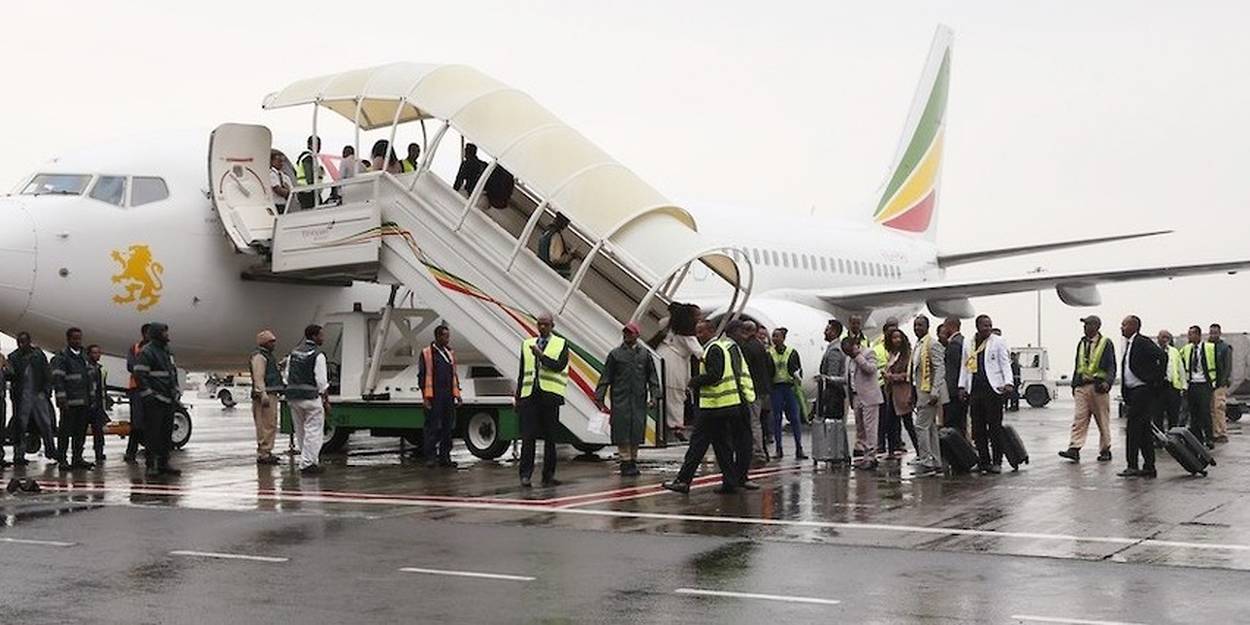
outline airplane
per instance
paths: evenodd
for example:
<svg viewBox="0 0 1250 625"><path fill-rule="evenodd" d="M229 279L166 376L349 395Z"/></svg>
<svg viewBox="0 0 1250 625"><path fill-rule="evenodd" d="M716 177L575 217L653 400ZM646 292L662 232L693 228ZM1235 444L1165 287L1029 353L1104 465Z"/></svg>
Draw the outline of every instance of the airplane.
<svg viewBox="0 0 1250 625"><path fill-rule="evenodd" d="M236 252L211 201L205 166L209 134L192 132L114 143L51 159L0 201L0 332L29 331L43 348L59 349L67 326L79 326L109 354L123 354L138 337L139 325L150 320L168 321L180 366L206 370L241 369L259 328L271 328L289 345L302 335L303 327L330 312L381 308L390 292L385 286L344 280L329 282L280 280L255 270L256 257ZM970 279L946 279L944 270L960 264L1160 234L1145 232L956 253L944 252L935 241L953 32L943 25L936 33L890 172L875 203L860 222L817 217L780 217L768 211L736 216L714 207L691 208L702 234L740 248L755 266L754 292L744 313L769 327L788 326L804 361L812 369L823 351L819 338L828 319L859 312L878 325L887 315L904 318L925 306L936 316L973 316L972 297L1054 288L1068 305L1087 306L1099 304L1096 284L1236 271L1250 266L1250 260ZM697 263L675 300L696 302L712 313L725 310L724 284Z"/></svg>

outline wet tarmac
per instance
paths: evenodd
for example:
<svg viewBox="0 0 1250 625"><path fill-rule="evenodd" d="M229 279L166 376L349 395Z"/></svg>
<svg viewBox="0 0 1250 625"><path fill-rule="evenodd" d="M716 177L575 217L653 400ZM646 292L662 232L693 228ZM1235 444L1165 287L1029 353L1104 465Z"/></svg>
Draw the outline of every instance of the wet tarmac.
<svg viewBox="0 0 1250 625"><path fill-rule="evenodd" d="M181 478L149 482L120 460L125 441L112 438L103 470L65 474L36 461L22 474L40 479L43 495L0 497L0 551L32 567L0 567L0 623L122 622L495 623L747 623L780 618L788 622L1183 623L1245 622L1250 603L1240 592L1250 566L1245 472L1250 460L1239 424L1230 426L1231 442L1216 449L1219 464L1207 478L1189 478L1164 454L1158 480L1121 479L1123 422L1116 420L1116 461L1098 464L1092 454L1076 465L1055 456L1066 444L1071 404L1008 414L1030 450L1032 463L1005 475L914 478L905 458L874 474L829 469L787 459L756 471L761 491L728 496L714 494L715 478L702 478L688 497L662 491L657 484L675 474L685 448L645 451L641 478L620 478L606 449L598 462L561 457L561 487L520 489L511 457L488 463L457 452L458 469L428 469L400 451L398 440L355 435L346 455L327 457L324 476L301 479L292 466L256 467L250 414L199 404L191 442L174 460L186 472Z"/></svg>

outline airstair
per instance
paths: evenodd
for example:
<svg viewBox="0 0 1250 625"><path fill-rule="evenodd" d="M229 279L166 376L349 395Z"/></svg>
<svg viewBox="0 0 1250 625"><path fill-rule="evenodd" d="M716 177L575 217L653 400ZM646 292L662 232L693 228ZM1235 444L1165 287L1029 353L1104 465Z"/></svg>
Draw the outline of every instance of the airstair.
<svg viewBox="0 0 1250 625"><path fill-rule="evenodd" d="M744 308L750 289L750 261L735 249L701 240L691 217L522 93L466 67L396 64L298 82L266 98L265 109L304 105L336 111L364 130L392 126L411 121L422 123L426 144L421 165L409 173L368 172L345 180L319 180L295 191L316 196L314 208L279 212L267 187L257 188L252 164L269 155L270 133L265 127L228 124L215 131L209 158L215 201L228 235L239 250L268 260L272 278L307 281L370 281L402 287L447 321L461 342L468 342L506 376L518 371L521 340L536 334L535 315L547 311L556 317L556 332L570 342L570 389L561 422L576 440L603 445L607 437L588 428L598 413L593 396L606 354L619 343L623 323L638 322L645 340L664 335L675 292L694 263L702 263L726 279L726 320ZM430 169L434 154L450 129L494 156L467 197ZM537 255L540 234L559 214L570 220L563 236L576 257L567 279ZM485 206L485 186L495 170L506 167L516 181L503 209ZM372 372L362 384L367 396L377 382ZM432 138L424 130L428 123L438 124Z"/></svg>

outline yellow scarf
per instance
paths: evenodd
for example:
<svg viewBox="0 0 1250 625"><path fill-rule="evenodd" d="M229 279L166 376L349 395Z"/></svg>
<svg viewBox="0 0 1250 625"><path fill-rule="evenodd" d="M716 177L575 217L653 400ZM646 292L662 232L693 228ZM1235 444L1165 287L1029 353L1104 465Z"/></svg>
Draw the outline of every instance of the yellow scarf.
<svg viewBox="0 0 1250 625"><path fill-rule="evenodd" d="M986 350L985 349L990 339L986 338L971 354L967 361L967 367L970 373L975 374L978 370L978 363L977 356Z"/></svg>
<svg viewBox="0 0 1250 625"><path fill-rule="evenodd" d="M920 365L920 391L927 393L931 392L932 388L931 362L928 348L931 337L927 334L920 342L917 347L919 351Z"/></svg>

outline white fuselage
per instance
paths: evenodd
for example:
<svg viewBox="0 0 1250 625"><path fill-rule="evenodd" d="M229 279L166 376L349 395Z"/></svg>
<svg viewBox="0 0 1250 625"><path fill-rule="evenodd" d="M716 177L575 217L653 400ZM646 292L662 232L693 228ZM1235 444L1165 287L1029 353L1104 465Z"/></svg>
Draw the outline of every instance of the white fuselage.
<svg viewBox="0 0 1250 625"><path fill-rule="evenodd" d="M6 225L0 247L0 331L10 335L29 330L43 348L59 349L68 326L83 327L88 342L101 344L107 353L122 354L137 338L140 324L151 321L168 322L181 365L212 369L241 369L260 329L273 329L280 337L280 350L295 346L305 326L333 312L350 310L356 303L371 311L384 305L388 291L384 286L359 283L349 287L289 284L246 280L241 276L262 259L237 252L223 233L220 219L205 194L207 135L170 138L155 144L111 146L49 163L41 172L161 177L169 186L169 198L139 206L118 206L85 196L11 195L0 199L0 217ZM806 364L819 355L821 331L828 316L845 312L787 295L785 291L931 279L938 276L935 246L921 239L893 233L873 225L816 218L787 218L703 210L696 214L700 229L708 239L746 249L755 268L753 299L747 313L769 326L786 325ZM697 264L679 296L714 308L724 304L724 283ZM129 266L139 248L151 253ZM907 313L911 307L878 314Z"/></svg>

